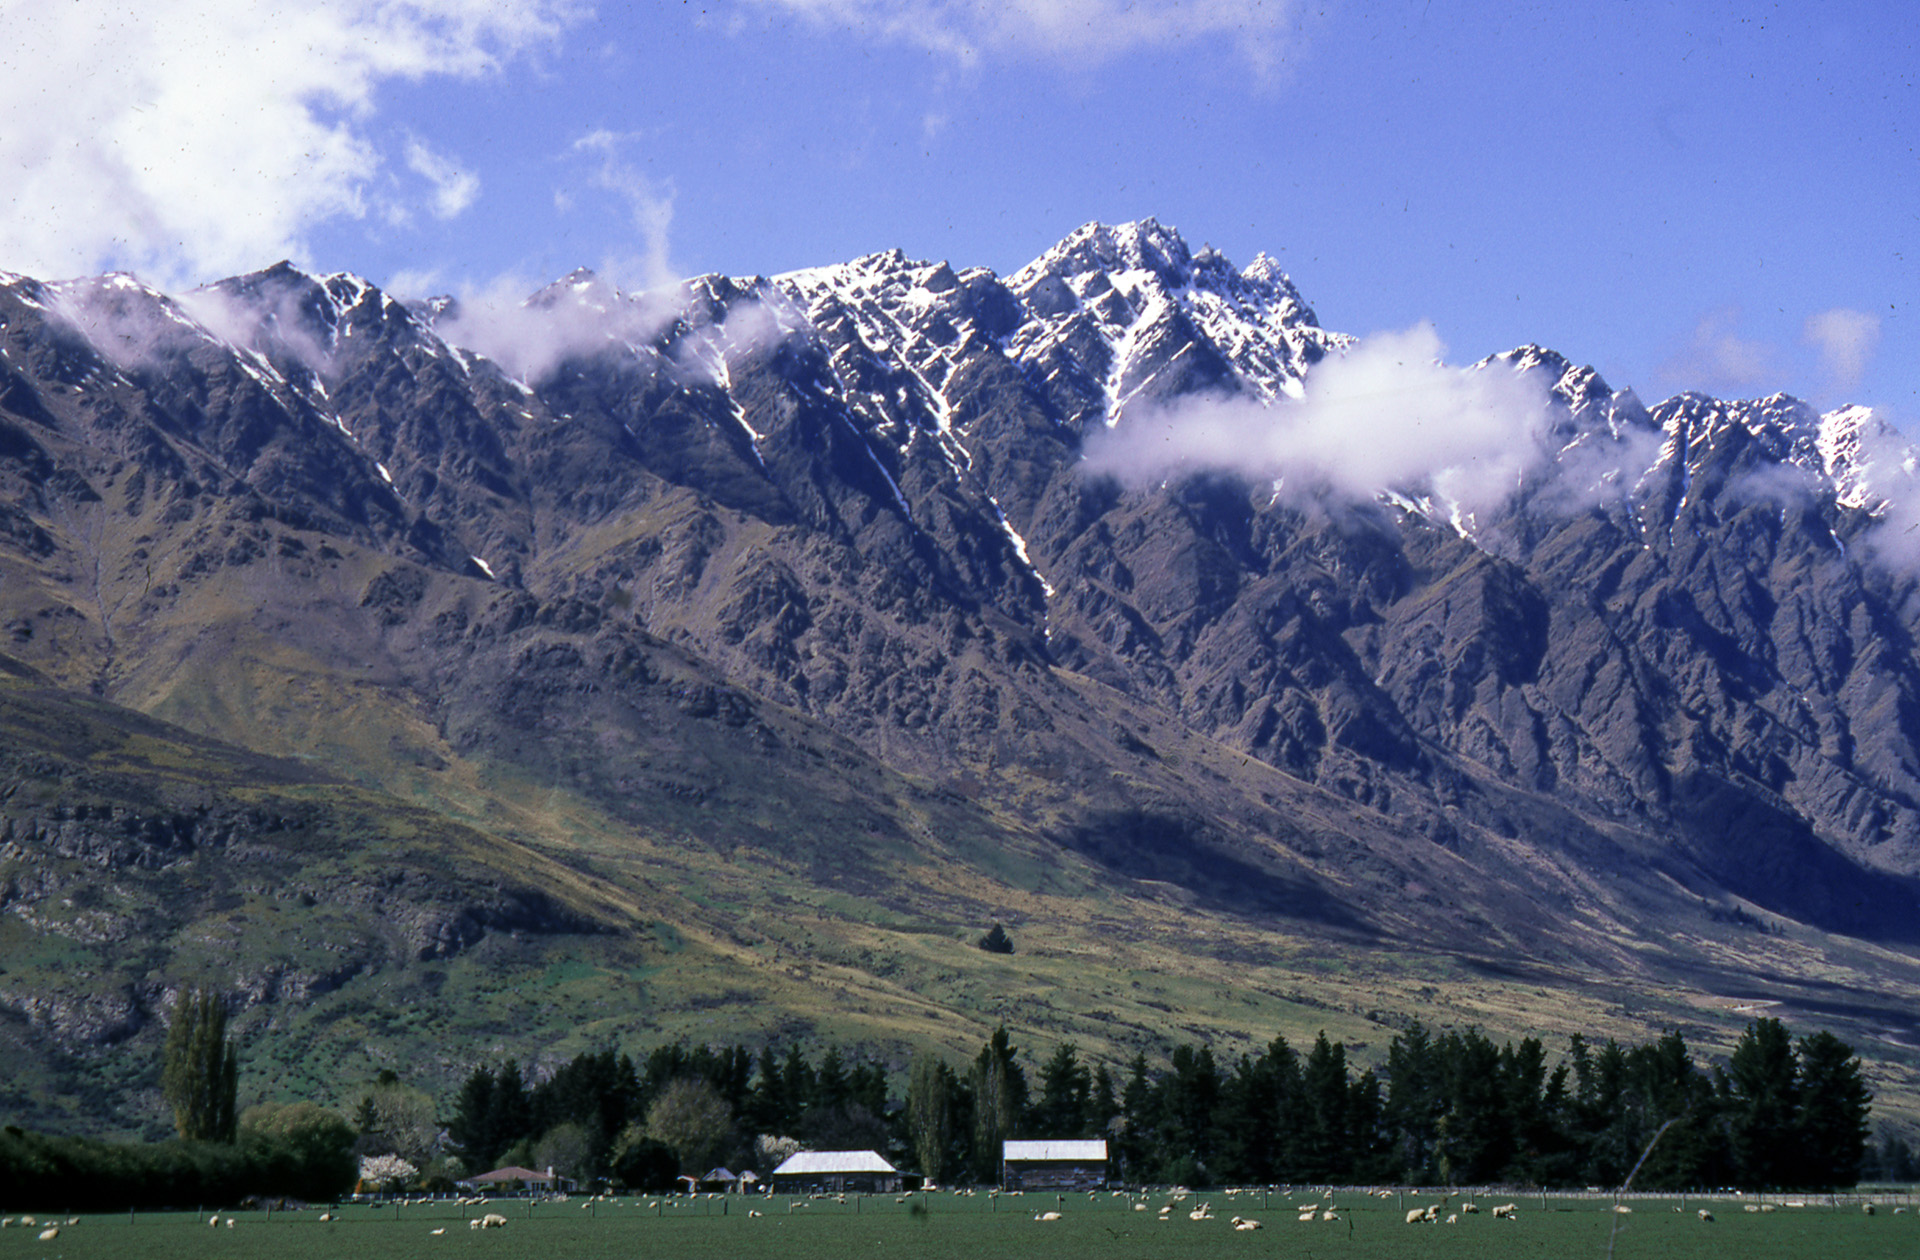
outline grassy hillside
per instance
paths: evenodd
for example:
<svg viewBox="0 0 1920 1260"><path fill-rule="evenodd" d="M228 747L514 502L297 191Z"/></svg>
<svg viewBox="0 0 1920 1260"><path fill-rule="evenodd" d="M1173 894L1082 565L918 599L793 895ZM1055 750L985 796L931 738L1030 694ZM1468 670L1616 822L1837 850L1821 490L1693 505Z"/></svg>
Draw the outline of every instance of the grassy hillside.
<svg viewBox="0 0 1920 1260"><path fill-rule="evenodd" d="M831 776L841 789L808 797L790 842L757 843L735 813L703 835L700 805L680 796L615 811L583 790L435 746L382 793L308 760L260 756L70 692L8 661L0 685L7 841L0 849L0 1042L12 1071L1 1106L25 1122L113 1133L163 1128L154 1074L169 988L187 980L213 980L239 997L244 1099L312 1097L347 1104L382 1067L443 1095L477 1062L554 1061L603 1045L637 1050L666 1040L859 1045L901 1070L917 1047L969 1054L1001 1020L1036 1060L1063 1039L1110 1063L1202 1038L1229 1056L1281 1034L1300 1044L1324 1028L1368 1064L1408 1019L1558 1039L1570 1031L1637 1039L1676 1026L1702 1054L1723 1053L1755 1010L1838 1031L1868 1058L1882 1116L1911 1121L1920 1092L1911 1022L1920 985L1903 956L1791 928L1700 922L1676 931L1659 954L1627 936L1610 943L1622 965L1600 974L1586 951L1559 962L1420 947L1372 929L1242 918L1173 883L1114 871L957 786L892 777L846 750ZM1018 952L988 955L972 942L994 920L1008 925ZM784 792L769 792L764 834L780 836Z"/></svg>

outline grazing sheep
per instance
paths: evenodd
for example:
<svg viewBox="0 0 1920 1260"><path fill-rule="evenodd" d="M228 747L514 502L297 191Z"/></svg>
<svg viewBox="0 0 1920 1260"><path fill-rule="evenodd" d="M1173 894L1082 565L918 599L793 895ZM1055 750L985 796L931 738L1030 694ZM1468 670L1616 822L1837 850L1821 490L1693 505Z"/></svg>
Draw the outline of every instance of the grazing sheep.
<svg viewBox="0 0 1920 1260"><path fill-rule="evenodd" d="M1409 1225L1422 1222L1427 1219L1426 1210L1418 1208L1406 1211L1405 1223ZM1302 1220L1312 1219L1311 1214L1302 1216Z"/></svg>
<svg viewBox="0 0 1920 1260"><path fill-rule="evenodd" d="M1203 1203L1188 1213L1189 1219L1196 1222L1204 1221L1211 1219L1209 1204Z"/></svg>
<svg viewBox="0 0 1920 1260"><path fill-rule="evenodd" d="M1312 1211L1306 1211L1300 1213L1297 1217L1298 1221L1304 1223L1316 1220L1316 1213Z"/></svg>
<svg viewBox="0 0 1920 1260"><path fill-rule="evenodd" d="M1711 1211L1704 1209L1697 1209L1697 1216L1700 1221L1711 1223L1715 1219Z"/></svg>
<svg viewBox="0 0 1920 1260"><path fill-rule="evenodd" d="M1135 1203L1133 1206L1133 1210L1137 1212L1143 1212L1147 1210L1147 1205L1143 1203Z"/></svg>
<svg viewBox="0 0 1920 1260"><path fill-rule="evenodd" d="M762 1218L763 1213L756 1209L750 1209L748 1215L750 1219Z"/></svg>
<svg viewBox="0 0 1920 1260"><path fill-rule="evenodd" d="M1511 1202L1506 1204L1497 1206L1493 1209L1493 1216L1497 1219L1506 1219L1510 1220L1517 1219L1517 1205Z"/></svg>
<svg viewBox="0 0 1920 1260"><path fill-rule="evenodd" d="M1468 1202L1462 1204L1460 1209L1463 1213L1470 1214L1477 1214L1480 1209L1476 1203Z"/></svg>
<svg viewBox="0 0 1920 1260"><path fill-rule="evenodd" d="M1760 1213L1767 1214L1775 1213L1779 1210L1778 1205L1769 1203L1760 1205Z"/></svg>
<svg viewBox="0 0 1920 1260"><path fill-rule="evenodd" d="M224 1221L225 1227L229 1229L235 1228L235 1218L227 1217Z"/></svg>
<svg viewBox="0 0 1920 1260"><path fill-rule="evenodd" d="M60 1230L56 1225L42 1230L38 1235L38 1241L51 1241L55 1239L59 1236Z"/></svg>
<svg viewBox="0 0 1920 1260"><path fill-rule="evenodd" d="M1632 1214L1633 1210L1631 1206L1623 1204L1616 1204L1612 1207L1615 1213L1624 1215L1628 1214Z"/></svg>
<svg viewBox="0 0 1920 1260"><path fill-rule="evenodd" d="M218 1227L220 1220L218 1213L210 1217L207 1223L210 1227Z"/></svg>
<svg viewBox="0 0 1920 1260"><path fill-rule="evenodd" d="M1445 1217L1444 1224L1451 1226L1457 1224L1459 1218L1457 1213L1450 1213Z"/></svg>
<svg viewBox="0 0 1920 1260"><path fill-rule="evenodd" d="M1757 1214L1761 1209L1759 1205L1752 1204L1748 1204L1744 1206L1744 1211L1751 1214Z"/></svg>
<svg viewBox="0 0 1920 1260"><path fill-rule="evenodd" d="M504 1227L508 1222L506 1216L496 1213L488 1213L481 1218L483 1229Z"/></svg>
<svg viewBox="0 0 1920 1260"><path fill-rule="evenodd" d="M26 1228L35 1228L39 1225L36 1218L32 1216L22 1216L20 1220L21 1225Z"/></svg>
<svg viewBox="0 0 1920 1260"><path fill-rule="evenodd" d="M1864 1215L1871 1216L1875 1214L1875 1205L1871 1202L1862 1204L1862 1210Z"/></svg>
<svg viewBox="0 0 1920 1260"><path fill-rule="evenodd" d="M321 1222L330 1222L335 1219L333 1213L329 1212L322 1212L317 1219Z"/></svg>
<svg viewBox="0 0 1920 1260"><path fill-rule="evenodd" d="M1061 1213L1057 1211L1048 1211L1036 1215L1033 1219L1037 1221L1056 1221L1062 1219Z"/></svg>
<svg viewBox="0 0 1920 1260"><path fill-rule="evenodd" d="M1262 1224L1259 1220L1234 1218L1233 1227L1237 1232L1246 1232L1259 1230L1263 1228Z"/></svg>

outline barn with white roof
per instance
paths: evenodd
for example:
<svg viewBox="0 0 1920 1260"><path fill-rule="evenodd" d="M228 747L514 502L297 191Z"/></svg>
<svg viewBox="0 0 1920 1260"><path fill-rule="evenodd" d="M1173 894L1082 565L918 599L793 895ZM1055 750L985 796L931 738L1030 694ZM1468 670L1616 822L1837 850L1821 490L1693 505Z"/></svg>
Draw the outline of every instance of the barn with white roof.
<svg viewBox="0 0 1920 1260"><path fill-rule="evenodd" d="M1108 1145L1105 1140L1064 1140L1008 1141L1003 1144L1001 1185L1008 1190L1095 1190L1104 1188L1109 1177Z"/></svg>
<svg viewBox="0 0 1920 1260"><path fill-rule="evenodd" d="M874 1150L797 1152L770 1173L774 1193L896 1193L901 1187L901 1177L897 1170Z"/></svg>

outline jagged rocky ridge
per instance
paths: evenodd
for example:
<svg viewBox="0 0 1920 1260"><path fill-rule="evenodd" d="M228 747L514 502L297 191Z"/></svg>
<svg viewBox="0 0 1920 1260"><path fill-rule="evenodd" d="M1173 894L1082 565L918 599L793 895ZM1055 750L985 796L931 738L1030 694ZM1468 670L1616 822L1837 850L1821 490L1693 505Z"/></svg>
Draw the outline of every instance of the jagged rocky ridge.
<svg viewBox="0 0 1920 1260"><path fill-rule="evenodd" d="M1920 935L1920 718L1913 569L1900 555L1912 507L1900 439L1867 411L1683 395L1650 408L1552 352L1527 346L1482 366L1538 374L1553 397L1540 463L1507 502L1468 514L1419 484L1359 502L1199 471L1137 489L1085 472L1085 442L1145 409L1195 397L1298 398L1315 364L1346 351L1268 258L1242 269L1151 222L1082 228L1011 278L888 253L772 278L698 277L671 294L628 295L578 272L507 312L399 300L352 276L311 277L285 264L174 299L123 275L55 285L13 276L0 285L0 589L10 653L74 687L263 751L326 754L375 775L390 747L343 749L338 729L393 697L430 732L395 754L414 768L450 756L570 785L644 826L678 826L687 807L744 842L831 853L849 816L884 845L914 843L879 787L809 821L808 749L832 748L842 773L947 785L1000 825L1072 852L1126 887L1172 886L1223 912L1466 949L1616 957L1581 928L1658 935L1664 915L1755 913L1899 944ZM755 797L784 790L800 812L769 822Z"/></svg>

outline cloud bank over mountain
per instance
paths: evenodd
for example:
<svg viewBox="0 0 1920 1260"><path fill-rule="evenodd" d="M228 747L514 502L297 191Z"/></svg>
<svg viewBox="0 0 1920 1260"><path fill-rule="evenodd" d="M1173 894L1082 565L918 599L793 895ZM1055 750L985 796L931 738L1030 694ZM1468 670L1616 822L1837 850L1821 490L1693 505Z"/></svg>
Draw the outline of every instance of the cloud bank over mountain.
<svg viewBox="0 0 1920 1260"><path fill-rule="evenodd" d="M1139 486L1187 472L1216 469L1274 482L1294 491L1330 489L1350 498L1368 498L1385 490L1427 488L1468 511L1492 508L1517 488L1523 476L1548 456L1541 443L1549 422L1548 381L1497 362L1482 369L1459 369L1444 363L1444 347L1430 323L1367 338L1343 355L1325 360L1306 376L1301 397L1269 405L1244 397L1187 397L1132 412L1088 443L1087 468Z"/></svg>

